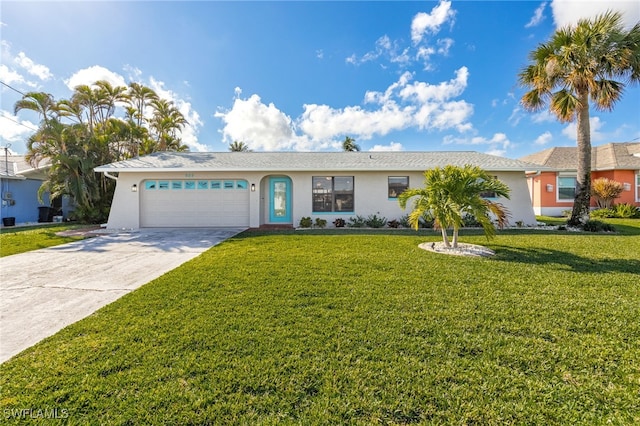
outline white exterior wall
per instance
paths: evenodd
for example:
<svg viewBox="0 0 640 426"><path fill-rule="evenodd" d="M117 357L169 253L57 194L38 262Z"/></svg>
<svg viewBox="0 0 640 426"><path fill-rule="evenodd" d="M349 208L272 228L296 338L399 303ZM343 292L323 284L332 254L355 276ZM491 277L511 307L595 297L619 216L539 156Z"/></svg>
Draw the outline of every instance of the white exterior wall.
<svg viewBox="0 0 640 426"><path fill-rule="evenodd" d="M136 229L140 227L140 197L144 180L151 179L243 179L248 181L250 187L255 184L256 191L249 193L250 215L250 227L257 227L268 222L269 185L267 180L271 176L286 176L292 180L292 226L298 226L301 218L307 216L326 219L329 227L336 218L343 218L346 222L350 217L358 215L366 217L372 214L385 217L389 220L398 219L410 212L411 203L405 211L399 207L397 199L388 199L388 176L409 176L409 186L413 188L422 187L424 179L422 172L333 172L302 172L280 173L254 172L218 172L212 171L191 173L177 172L147 173L133 173L120 172L107 225L108 229ZM354 176L354 212L312 213L312 176ZM521 221L526 225L534 225L536 221L524 172L491 172L511 188L511 200L498 200L511 211L510 224ZM176 204L175 209L184 209L189 207ZM131 187L135 184L138 188L138 192L132 192Z"/></svg>

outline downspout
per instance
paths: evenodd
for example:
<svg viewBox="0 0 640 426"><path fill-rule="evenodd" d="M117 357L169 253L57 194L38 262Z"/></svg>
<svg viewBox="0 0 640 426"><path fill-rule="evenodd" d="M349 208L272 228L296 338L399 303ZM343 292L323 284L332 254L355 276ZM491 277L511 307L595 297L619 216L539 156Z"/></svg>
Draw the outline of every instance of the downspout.
<svg viewBox="0 0 640 426"><path fill-rule="evenodd" d="M103 173L106 177L117 181L119 177L111 175L108 171L103 171Z"/></svg>

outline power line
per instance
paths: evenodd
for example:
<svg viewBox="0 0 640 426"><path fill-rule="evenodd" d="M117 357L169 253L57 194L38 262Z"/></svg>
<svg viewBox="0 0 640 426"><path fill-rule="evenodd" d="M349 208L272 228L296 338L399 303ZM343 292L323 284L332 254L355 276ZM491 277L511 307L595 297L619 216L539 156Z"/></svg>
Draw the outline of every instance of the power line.
<svg viewBox="0 0 640 426"><path fill-rule="evenodd" d="M29 129L36 132L39 130L32 127L13 119L14 118L9 117L5 115L0 115L0 117L7 119L13 122Z"/></svg>
<svg viewBox="0 0 640 426"><path fill-rule="evenodd" d="M18 93L22 95L23 96L27 96L24 93L17 89L2 81L0 81L0 85L1 84L12 90L13 90Z"/></svg>

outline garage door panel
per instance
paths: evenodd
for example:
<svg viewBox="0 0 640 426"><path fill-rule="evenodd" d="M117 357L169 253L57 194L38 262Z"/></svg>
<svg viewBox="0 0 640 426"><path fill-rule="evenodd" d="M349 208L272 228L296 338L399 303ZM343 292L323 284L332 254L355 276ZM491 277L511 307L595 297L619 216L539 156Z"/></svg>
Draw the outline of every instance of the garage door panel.
<svg viewBox="0 0 640 426"><path fill-rule="evenodd" d="M204 227L227 226L249 226L249 194L247 182L243 180L231 180L225 179L226 188L222 185L205 185L205 181L198 181L198 185L193 185L191 181L169 180L157 181L146 181L142 186L140 202L141 227ZM230 182L235 183L232 188Z"/></svg>

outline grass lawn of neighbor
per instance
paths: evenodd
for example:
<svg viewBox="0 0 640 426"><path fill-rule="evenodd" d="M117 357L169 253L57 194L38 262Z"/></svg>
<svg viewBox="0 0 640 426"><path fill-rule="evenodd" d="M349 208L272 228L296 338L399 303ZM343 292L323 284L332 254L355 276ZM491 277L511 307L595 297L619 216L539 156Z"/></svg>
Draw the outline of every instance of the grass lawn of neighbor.
<svg viewBox="0 0 640 426"><path fill-rule="evenodd" d="M640 424L640 220L611 220L618 233L583 233L564 231L506 230L488 242L480 232L462 230L461 242L484 245L497 252L493 258L472 258L433 253L417 248L420 243L441 240L434 231L334 231L246 232L219 245L0 365L0 404L4 421L46 422L54 414L69 424L411 424L604 424L623 425Z"/></svg>
<svg viewBox="0 0 640 426"><path fill-rule="evenodd" d="M84 238L76 236L60 236L55 234L59 232L87 227L82 225L55 224L53 225L42 225L27 227L4 228L0 229L0 257L12 255L75 241Z"/></svg>

